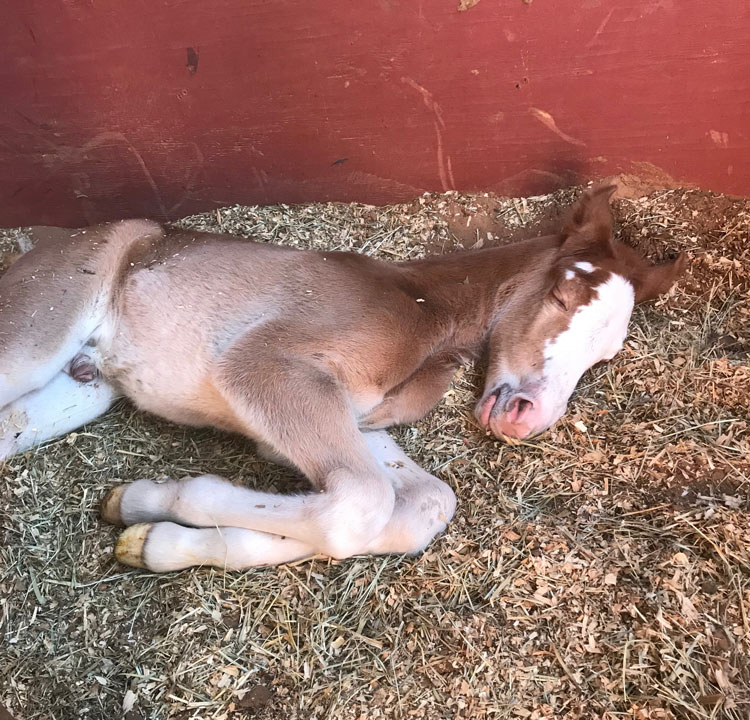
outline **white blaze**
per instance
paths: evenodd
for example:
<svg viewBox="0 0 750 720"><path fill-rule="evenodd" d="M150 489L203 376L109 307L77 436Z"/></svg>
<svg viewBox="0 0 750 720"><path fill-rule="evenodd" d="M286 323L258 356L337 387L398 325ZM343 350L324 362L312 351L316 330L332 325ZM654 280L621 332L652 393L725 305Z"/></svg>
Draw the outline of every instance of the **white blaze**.
<svg viewBox="0 0 750 720"><path fill-rule="evenodd" d="M588 304L580 306L573 315L568 328L553 339L546 341L544 375L547 381L547 388L553 396L550 400L564 406L578 381L585 371L599 361L612 358L621 348L626 335L628 323L634 306L634 287L621 276L613 273L605 282L594 288L594 296ZM590 263L579 262L576 267L585 265L593 269Z"/></svg>

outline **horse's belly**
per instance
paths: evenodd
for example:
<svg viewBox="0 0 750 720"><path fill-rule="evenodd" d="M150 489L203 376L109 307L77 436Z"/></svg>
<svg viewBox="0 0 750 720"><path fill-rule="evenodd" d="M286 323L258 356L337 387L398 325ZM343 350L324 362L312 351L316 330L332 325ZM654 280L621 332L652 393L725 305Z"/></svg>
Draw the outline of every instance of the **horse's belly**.
<svg viewBox="0 0 750 720"><path fill-rule="evenodd" d="M196 321L195 308L175 304L168 291L169 286L155 284L147 288L128 288L111 331L102 333L100 344L102 374L114 382L122 392L140 408L175 422L193 425L211 425L230 430L237 430L237 421L213 381L215 358L211 351L212 344L207 336L211 329Z"/></svg>

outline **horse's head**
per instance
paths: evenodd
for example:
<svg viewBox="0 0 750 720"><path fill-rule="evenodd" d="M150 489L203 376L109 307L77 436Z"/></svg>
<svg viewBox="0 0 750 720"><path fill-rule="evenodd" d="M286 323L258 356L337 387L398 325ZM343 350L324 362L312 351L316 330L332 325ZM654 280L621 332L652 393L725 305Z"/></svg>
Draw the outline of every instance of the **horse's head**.
<svg viewBox="0 0 750 720"><path fill-rule="evenodd" d="M613 219L608 200L616 188L612 186L587 191L574 208L571 220L560 235L559 247L550 268L530 269L528 287L518 286L508 299L502 299L503 311L490 334L488 366L484 393L475 411L481 424L495 435L525 438L546 430L564 414L568 400L582 374L597 362L611 359L622 347L634 304L653 298L669 289L684 267L684 255L666 265L652 265L634 250L611 239Z"/></svg>

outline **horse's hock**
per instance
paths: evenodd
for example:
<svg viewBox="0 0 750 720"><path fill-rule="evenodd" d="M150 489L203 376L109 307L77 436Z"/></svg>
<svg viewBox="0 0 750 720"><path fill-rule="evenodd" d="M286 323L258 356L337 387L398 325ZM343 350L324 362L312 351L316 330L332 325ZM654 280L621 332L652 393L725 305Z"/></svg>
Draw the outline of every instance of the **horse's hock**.
<svg viewBox="0 0 750 720"><path fill-rule="evenodd" d="M750 502L750 200L750 106L750 6L737 0L726 3L460 2L325 4L224 0L207 6L81 3L7 8L2 31L7 62L0 69L0 226L0 273L30 246L22 224L78 225L136 215L293 246L358 251L391 260L490 246L556 230L583 181L617 176L616 237L657 261L687 253L687 270L668 296L635 310L623 351L583 377L565 416L540 438L514 446L485 436L470 413L482 381L472 364L461 369L439 406L421 422L390 432L409 457L452 487L459 504L450 526L419 556L312 561L239 573L197 569L158 577L124 569L112 559L117 533L98 518L101 499L122 483L216 473L236 483L277 493L307 490L296 473L265 461L241 437L171 425L123 404L93 424L0 465L0 718L6 706L14 718L220 718L520 718L745 719L750 701Z"/></svg>

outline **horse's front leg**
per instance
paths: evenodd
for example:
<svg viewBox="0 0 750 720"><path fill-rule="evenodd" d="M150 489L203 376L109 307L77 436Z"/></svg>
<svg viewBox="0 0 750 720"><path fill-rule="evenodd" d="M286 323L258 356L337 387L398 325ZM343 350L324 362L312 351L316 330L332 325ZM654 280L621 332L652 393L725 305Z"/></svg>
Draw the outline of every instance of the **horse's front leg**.
<svg viewBox="0 0 750 720"><path fill-rule="evenodd" d="M215 476L203 476L158 484L147 480L114 489L105 504L104 516L132 525L122 534L117 546L117 556L123 563L156 571L176 570L195 565L210 565L226 569L242 569L263 565L276 565L317 554L321 549L292 537L269 534L246 527L254 522L247 508L274 507L284 498L236 486ZM364 439L374 460L388 480L395 494L394 509L384 528L359 550L356 554L415 553L421 551L435 535L444 530L455 510L455 497L450 487L412 462L384 431L365 433Z"/></svg>
<svg viewBox="0 0 750 720"><path fill-rule="evenodd" d="M447 389L459 363L454 354L444 355L440 354L428 358L422 366L403 382L391 390L379 405L358 421L362 429L380 429L399 424L406 424L414 422L422 417L437 404Z"/></svg>
<svg viewBox="0 0 750 720"><path fill-rule="evenodd" d="M385 527L394 509L394 488L372 454L357 427L346 392L334 377L303 359L262 350L272 346L256 339L252 342L240 343L226 354L218 365L214 384L235 417L237 425L276 454L286 458L306 476L317 491L291 497L247 490L241 494L233 493L234 488L210 476L161 485L138 483L124 489L116 489L104 504L104 518L129 524L142 519L144 510L151 518L204 527L229 525L295 539L317 551L340 559L363 551Z"/></svg>

